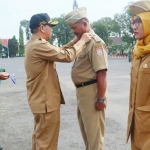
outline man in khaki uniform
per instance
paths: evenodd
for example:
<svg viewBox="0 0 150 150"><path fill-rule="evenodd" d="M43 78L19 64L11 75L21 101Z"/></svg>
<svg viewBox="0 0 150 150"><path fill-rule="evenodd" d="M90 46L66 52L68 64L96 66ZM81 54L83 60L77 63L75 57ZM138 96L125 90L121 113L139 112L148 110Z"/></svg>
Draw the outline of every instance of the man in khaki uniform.
<svg viewBox="0 0 150 150"><path fill-rule="evenodd" d="M91 28L88 21L87 16L86 8L82 7L72 11L65 16L66 21L70 26L75 35L80 39L83 34L87 32L91 33L93 37L91 41L86 44L82 52L78 56L75 60L74 64L72 68L72 79L76 87L76 92L78 108L77 109L79 123L83 139L87 150L102 150L103 146L104 137L105 123L105 118L106 96L106 92L107 82L106 78L107 66L107 49L105 44L103 40L97 35L94 32Z"/></svg>
<svg viewBox="0 0 150 150"><path fill-rule="evenodd" d="M137 40L137 42L132 51L132 63L131 74L130 95L129 112L128 119L127 138L127 142L131 134L131 144L132 150L150 150L150 0L140 0L130 5L130 9L133 15L132 22L132 26L134 33L135 37Z"/></svg>
<svg viewBox="0 0 150 150"><path fill-rule="evenodd" d="M30 20L30 27L32 35L31 39L29 41L26 46L25 51L25 68L27 76L26 86L27 88L27 95L29 104L32 112L34 116L34 120L35 124L34 129L32 143L32 150L56 150L57 148L58 139L60 123L60 104L64 104L65 102L61 91L57 74L55 67L55 61L60 62L71 62L82 50L85 45L91 38L90 34L86 33L81 38L77 43L73 45L77 38L72 41L62 48L51 45L48 41L51 37L52 33L52 27L58 24L58 22L53 22L50 18L46 13L37 14L32 16Z"/></svg>

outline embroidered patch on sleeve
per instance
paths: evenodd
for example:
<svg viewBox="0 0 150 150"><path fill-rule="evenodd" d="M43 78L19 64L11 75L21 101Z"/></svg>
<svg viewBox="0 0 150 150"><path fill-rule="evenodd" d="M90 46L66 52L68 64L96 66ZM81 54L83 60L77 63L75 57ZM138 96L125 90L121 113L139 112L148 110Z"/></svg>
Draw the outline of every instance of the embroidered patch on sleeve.
<svg viewBox="0 0 150 150"><path fill-rule="evenodd" d="M98 47L96 48L97 54L98 56L103 54L103 51L102 47Z"/></svg>

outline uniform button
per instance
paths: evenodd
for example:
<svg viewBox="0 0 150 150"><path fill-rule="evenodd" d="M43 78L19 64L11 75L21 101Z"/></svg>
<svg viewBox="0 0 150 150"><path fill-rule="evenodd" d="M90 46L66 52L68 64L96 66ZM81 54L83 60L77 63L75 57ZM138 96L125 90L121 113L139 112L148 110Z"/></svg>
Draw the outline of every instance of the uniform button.
<svg viewBox="0 0 150 150"><path fill-rule="evenodd" d="M136 79L137 79L136 75L135 78Z"/></svg>

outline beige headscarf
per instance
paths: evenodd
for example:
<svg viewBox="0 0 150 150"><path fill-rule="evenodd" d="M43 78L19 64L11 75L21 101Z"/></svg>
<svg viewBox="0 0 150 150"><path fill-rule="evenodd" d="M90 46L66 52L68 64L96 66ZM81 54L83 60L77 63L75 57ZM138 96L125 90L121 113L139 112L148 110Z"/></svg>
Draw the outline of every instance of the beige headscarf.
<svg viewBox="0 0 150 150"><path fill-rule="evenodd" d="M138 16L141 18L143 26L144 32L144 36L146 36L142 39L137 41L137 42L133 50L134 54L136 58L144 57L146 54L150 53L150 12L144 12L137 15Z"/></svg>

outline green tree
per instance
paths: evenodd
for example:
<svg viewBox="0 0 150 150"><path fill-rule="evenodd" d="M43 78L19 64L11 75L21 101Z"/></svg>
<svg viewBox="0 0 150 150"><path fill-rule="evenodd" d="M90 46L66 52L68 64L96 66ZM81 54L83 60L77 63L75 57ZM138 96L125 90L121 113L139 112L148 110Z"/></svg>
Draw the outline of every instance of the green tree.
<svg viewBox="0 0 150 150"><path fill-rule="evenodd" d="M2 48L3 48L2 44L2 40L0 38L0 57L2 54Z"/></svg>
<svg viewBox="0 0 150 150"><path fill-rule="evenodd" d="M20 23L21 26L25 28L26 38L26 40L29 40L31 36L30 30L29 27L29 21L27 20L22 20Z"/></svg>
<svg viewBox="0 0 150 150"><path fill-rule="evenodd" d="M104 26L107 26L108 31L109 35L112 31L112 19L109 17L103 17L105 18L101 18L100 21L106 25Z"/></svg>
<svg viewBox="0 0 150 150"><path fill-rule="evenodd" d="M128 48L126 46L128 45L115 44L117 45L113 45L111 48L111 50L113 53L117 53L120 52L118 53L122 55L123 53L124 55L124 51Z"/></svg>
<svg viewBox="0 0 150 150"><path fill-rule="evenodd" d="M2 44L0 42L0 53L2 53Z"/></svg>
<svg viewBox="0 0 150 150"><path fill-rule="evenodd" d="M52 37L50 41L51 44L55 44L55 43L59 46L65 45L67 43L71 40L73 39L74 35L71 30L70 28L66 23L64 19L64 15L60 15L62 16L58 18L53 18L53 20L57 20L59 23L57 26L53 27L53 33Z"/></svg>
<svg viewBox="0 0 150 150"><path fill-rule="evenodd" d="M23 56L24 52L24 41L23 30L21 26L20 25L19 32L19 56Z"/></svg>
<svg viewBox="0 0 150 150"><path fill-rule="evenodd" d="M1 43L0 44L0 57L2 57L2 49L3 47Z"/></svg>
<svg viewBox="0 0 150 150"><path fill-rule="evenodd" d="M119 23L114 20L112 20L111 25L111 34L110 35L114 36L121 37L121 29L119 24L117 24Z"/></svg>
<svg viewBox="0 0 150 150"><path fill-rule="evenodd" d="M15 57L18 52L18 42L15 36L14 35L12 39L9 39L8 43L9 53L10 58L11 57Z"/></svg>
<svg viewBox="0 0 150 150"><path fill-rule="evenodd" d="M121 39L122 37L122 41L126 42L129 48L130 47L131 47L135 44L136 40L133 35L133 30L131 26L131 20L132 16L130 11L127 5L124 9L124 13L122 14L116 14L114 17L115 22L116 22L118 23L120 27L120 32L121 30L120 35Z"/></svg>
<svg viewBox="0 0 150 150"><path fill-rule="evenodd" d="M108 26L105 24L107 23L105 23L100 20L97 21L92 23L91 26L97 35L101 37L104 41L106 44L107 46L109 42L109 37L108 39L109 35Z"/></svg>
<svg viewBox="0 0 150 150"><path fill-rule="evenodd" d="M118 23L114 20L113 20L109 17L105 17L99 20L104 23L107 27L109 35L110 36L119 36L120 34L120 27Z"/></svg>

